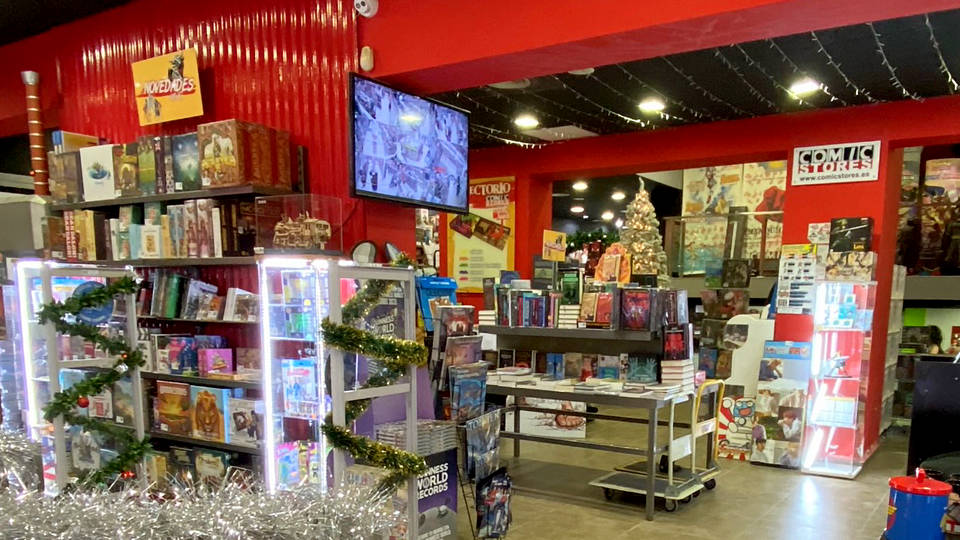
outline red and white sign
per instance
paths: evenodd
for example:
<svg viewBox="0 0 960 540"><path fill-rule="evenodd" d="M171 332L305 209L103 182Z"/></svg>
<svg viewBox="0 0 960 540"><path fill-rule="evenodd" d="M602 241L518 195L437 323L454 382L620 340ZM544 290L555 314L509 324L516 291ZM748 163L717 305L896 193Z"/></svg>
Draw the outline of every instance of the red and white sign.
<svg viewBox="0 0 960 540"><path fill-rule="evenodd" d="M881 141L872 141L805 147L798 147L794 149L791 185L796 186L837 183L876 181L879 177L879 168Z"/></svg>

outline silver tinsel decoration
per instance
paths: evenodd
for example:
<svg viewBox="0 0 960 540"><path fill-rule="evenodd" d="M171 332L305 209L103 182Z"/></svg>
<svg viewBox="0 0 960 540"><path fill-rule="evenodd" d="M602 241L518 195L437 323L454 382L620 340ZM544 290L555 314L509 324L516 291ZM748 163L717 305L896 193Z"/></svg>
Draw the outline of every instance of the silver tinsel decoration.
<svg viewBox="0 0 960 540"><path fill-rule="evenodd" d="M8 431L0 431L0 492L7 492L11 490L16 494L38 490L41 482L40 447L38 443L31 441L22 432Z"/></svg>
<svg viewBox="0 0 960 540"><path fill-rule="evenodd" d="M310 540L373 539L402 520L402 516L386 507L390 494L356 486L343 486L324 495L314 484L271 495L259 490L226 481L222 487L215 489L193 488L176 488L172 497L166 500L155 494L139 490L111 491L107 489L71 492L56 498L47 498L37 493L17 495L7 491L0 494L0 538L42 540L98 540L103 539L146 540Z"/></svg>

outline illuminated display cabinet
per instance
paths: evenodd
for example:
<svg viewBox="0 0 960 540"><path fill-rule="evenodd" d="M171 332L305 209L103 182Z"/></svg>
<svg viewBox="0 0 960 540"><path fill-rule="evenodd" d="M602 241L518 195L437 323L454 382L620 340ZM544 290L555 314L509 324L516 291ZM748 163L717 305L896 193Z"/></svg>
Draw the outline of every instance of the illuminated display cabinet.
<svg viewBox="0 0 960 540"><path fill-rule="evenodd" d="M852 478L859 474L865 459L864 439L865 401L871 346L873 335L872 323L877 289L876 282L822 281L816 284L816 304L814 318L813 354L802 467L803 472L824 475Z"/></svg>
<svg viewBox="0 0 960 540"><path fill-rule="evenodd" d="M41 306L54 300L62 302L72 296L125 277L134 277L132 270L101 268L85 265L64 265L34 261L18 261L15 269L20 327L20 348L27 403L26 422L29 437L41 443L45 494L57 495L74 477L85 469L97 468L114 457L118 450L114 441L92 432L86 432L77 426L68 426L59 418L51 424L44 419L42 409L54 394L88 377L97 370L110 369L117 360L80 338L60 335L52 324L40 325L35 315ZM89 399L89 406L78 410L82 414L134 431L138 439L143 437L145 428L143 400L135 397L144 395L139 369L133 369L111 389ZM81 317L81 321L99 327L102 332L125 338L131 347L136 346L137 323L134 311L134 294L116 298L105 310L92 309Z"/></svg>

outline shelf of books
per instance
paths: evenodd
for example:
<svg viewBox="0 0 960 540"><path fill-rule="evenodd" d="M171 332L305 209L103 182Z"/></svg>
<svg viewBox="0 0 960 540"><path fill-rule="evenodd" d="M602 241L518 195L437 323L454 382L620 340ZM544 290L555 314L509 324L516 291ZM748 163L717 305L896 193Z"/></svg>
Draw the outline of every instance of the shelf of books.
<svg viewBox="0 0 960 540"><path fill-rule="evenodd" d="M871 281L818 281L816 285L816 298L814 312L814 332L810 384L802 463L802 471L815 474L852 478L859 473L866 458L864 451L864 406L873 333L872 324L877 285Z"/></svg>
<svg viewBox="0 0 960 540"><path fill-rule="evenodd" d="M110 369L116 359L81 338L58 334L52 324L40 325L34 315L41 306L54 300L62 302L73 296L104 286L118 279L132 276L131 271L50 264L34 261L18 261L15 270L20 312L23 371L26 382L27 405L26 412L29 436L41 443L44 489L47 495L58 495L72 480L86 470L97 469L117 455L119 443L96 432L65 424L61 417L49 423L44 419L42 409L57 392L70 387L89 377L98 369ZM77 407L76 413L135 430L138 437L143 437L145 429L143 400L136 398L142 395L142 384L138 369L134 369L108 389L96 395L89 396L89 405L84 408ZM134 294L129 294L100 308L92 308L77 316L82 322L96 326L108 335L125 338L130 346L135 346L137 333Z"/></svg>

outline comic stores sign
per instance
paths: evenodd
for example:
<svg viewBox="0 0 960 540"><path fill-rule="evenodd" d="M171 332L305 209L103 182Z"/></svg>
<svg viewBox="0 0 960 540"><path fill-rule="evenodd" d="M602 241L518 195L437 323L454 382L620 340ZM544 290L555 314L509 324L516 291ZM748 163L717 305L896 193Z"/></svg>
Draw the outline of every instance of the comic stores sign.
<svg viewBox="0 0 960 540"><path fill-rule="evenodd" d="M194 48L180 51L132 63L135 97L140 125L148 125L202 115L203 109L198 74L197 53Z"/></svg>
<svg viewBox="0 0 960 540"><path fill-rule="evenodd" d="M876 181L879 176L879 166L881 141L874 141L794 148L791 185L796 186L837 183Z"/></svg>

